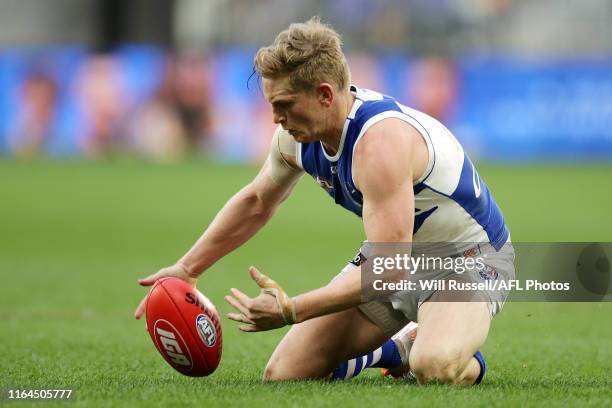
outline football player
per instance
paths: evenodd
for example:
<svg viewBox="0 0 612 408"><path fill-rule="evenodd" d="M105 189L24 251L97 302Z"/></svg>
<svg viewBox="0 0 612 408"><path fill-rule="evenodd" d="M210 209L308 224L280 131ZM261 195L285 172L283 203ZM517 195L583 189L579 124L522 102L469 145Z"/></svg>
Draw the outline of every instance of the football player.
<svg viewBox="0 0 612 408"><path fill-rule="evenodd" d="M315 18L305 23L292 24L278 35L272 45L260 49L255 56L255 67L262 79L264 97L272 105L274 122L279 125L273 137L269 156L256 178L229 200L191 249L176 263L138 282L147 287L162 277L175 276L195 285L199 276L221 258L247 241L268 222L305 172L314 178L337 204L361 217L368 243L454 243L450 256L482 256L497 275L510 278L514 275L514 254L502 213L459 142L446 127L432 117L405 106L393 98L352 85L339 34ZM386 367L394 374L414 377L420 383L474 384L481 381L486 367L479 349L487 338L491 320L506 300L502 294L481 293L476 302L472 297L448 299L443 291L429 289L396 292L385 299L363 302L361 261L369 257L367 243L356 261L348 264L327 286L291 297L277 283L251 266L250 275L262 290L255 299L234 288L226 299L237 311L227 316L242 324L238 327L247 333L293 325L272 355L264 371L264 380L327 378L349 378L368 366ZM469 279L488 279L488 275L473 270ZM434 271L437 278L448 278L454 271ZM144 299L135 312L136 319L144 314ZM418 336L413 324L418 321Z"/></svg>

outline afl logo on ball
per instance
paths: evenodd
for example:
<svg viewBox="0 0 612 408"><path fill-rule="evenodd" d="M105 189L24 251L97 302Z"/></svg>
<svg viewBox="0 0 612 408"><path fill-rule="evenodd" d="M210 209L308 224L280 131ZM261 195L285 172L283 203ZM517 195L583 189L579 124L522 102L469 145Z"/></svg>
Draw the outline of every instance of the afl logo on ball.
<svg viewBox="0 0 612 408"><path fill-rule="evenodd" d="M196 326L199 336L204 343L208 347L213 347L216 342L217 336L215 327L211 320L205 314L201 314L196 317Z"/></svg>

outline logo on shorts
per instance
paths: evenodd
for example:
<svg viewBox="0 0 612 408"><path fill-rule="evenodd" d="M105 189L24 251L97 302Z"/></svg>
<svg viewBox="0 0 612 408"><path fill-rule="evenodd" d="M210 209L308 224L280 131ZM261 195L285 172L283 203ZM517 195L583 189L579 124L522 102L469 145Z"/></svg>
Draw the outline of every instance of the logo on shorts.
<svg viewBox="0 0 612 408"><path fill-rule="evenodd" d="M356 266L359 266L363 264L366 260L362 253L360 252L349 262Z"/></svg>
<svg viewBox="0 0 612 408"><path fill-rule="evenodd" d="M215 327L211 320L205 314L201 314L196 317L196 326L198 334L201 339L207 347L212 347L216 344L217 335Z"/></svg>
<svg viewBox="0 0 612 408"><path fill-rule="evenodd" d="M478 256L478 250L475 246L474 248L471 248L463 252L463 257L475 257L477 254Z"/></svg>
<svg viewBox="0 0 612 408"><path fill-rule="evenodd" d="M485 264L483 269L479 270L479 273L482 278L486 280L497 280L498 278L498 273L495 268Z"/></svg>

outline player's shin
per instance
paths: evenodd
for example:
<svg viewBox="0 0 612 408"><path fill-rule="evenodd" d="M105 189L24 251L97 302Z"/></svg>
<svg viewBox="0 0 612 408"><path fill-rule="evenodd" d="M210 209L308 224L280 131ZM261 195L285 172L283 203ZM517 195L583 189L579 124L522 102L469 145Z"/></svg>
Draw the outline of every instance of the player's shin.
<svg viewBox="0 0 612 408"><path fill-rule="evenodd" d="M346 361L333 371L329 378L332 380L346 380L357 376L366 368L373 367L389 369L399 367L402 363L402 359L397 345L391 338L380 347L366 355Z"/></svg>

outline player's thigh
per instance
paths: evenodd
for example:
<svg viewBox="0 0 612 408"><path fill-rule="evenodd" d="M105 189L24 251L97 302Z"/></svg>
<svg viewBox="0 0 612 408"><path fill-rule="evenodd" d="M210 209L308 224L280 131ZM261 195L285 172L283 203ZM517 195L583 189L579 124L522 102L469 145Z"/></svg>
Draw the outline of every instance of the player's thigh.
<svg viewBox="0 0 612 408"><path fill-rule="evenodd" d="M418 333L410 355L410 364L413 369L426 369L431 368L435 370L446 369L459 373L463 370L474 354L486 341L491 322L489 307L486 302L447 302L427 301L418 310Z"/></svg>
<svg viewBox="0 0 612 408"><path fill-rule="evenodd" d="M381 345L388 337L357 308L353 308L348 310L312 319L293 326L276 348L269 361L264 374L264 380L277 380L311 378L323 378L345 360L366 354Z"/></svg>

